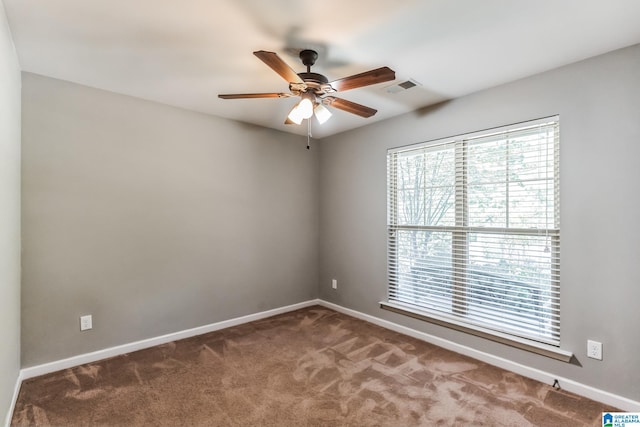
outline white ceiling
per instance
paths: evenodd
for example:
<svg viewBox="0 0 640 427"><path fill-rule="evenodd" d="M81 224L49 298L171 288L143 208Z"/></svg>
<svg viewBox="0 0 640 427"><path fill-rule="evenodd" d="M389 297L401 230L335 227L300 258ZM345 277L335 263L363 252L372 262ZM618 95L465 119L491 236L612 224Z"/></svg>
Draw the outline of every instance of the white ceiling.
<svg viewBox="0 0 640 427"><path fill-rule="evenodd" d="M366 119L333 108L333 117L322 126L312 121L313 137L320 138L513 80L640 42L640 0L206 0L3 0L22 70L184 108L304 135L307 127L282 124L297 98L277 99L221 100L218 93L287 92L289 84L252 54L256 50L276 51L296 72L305 71L298 58L287 55L286 48L319 48L322 55L312 70L326 75L331 80L387 65L396 71L397 83L411 78L422 85L393 95L385 90L393 81L346 92L337 96L378 109L376 116Z"/></svg>

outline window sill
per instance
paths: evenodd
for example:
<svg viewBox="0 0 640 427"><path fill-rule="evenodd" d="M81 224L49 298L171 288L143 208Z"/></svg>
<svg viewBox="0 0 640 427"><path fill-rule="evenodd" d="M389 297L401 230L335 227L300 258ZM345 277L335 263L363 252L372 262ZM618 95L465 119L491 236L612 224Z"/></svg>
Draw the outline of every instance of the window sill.
<svg viewBox="0 0 640 427"><path fill-rule="evenodd" d="M479 327L473 327L460 322L456 322L450 319L441 318L426 312L419 311L410 306L398 303L386 302L380 302L380 307L386 310L418 319L487 339L527 351L548 357L565 362L570 362L573 357L573 353L561 349L553 346L521 338Z"/></svg>

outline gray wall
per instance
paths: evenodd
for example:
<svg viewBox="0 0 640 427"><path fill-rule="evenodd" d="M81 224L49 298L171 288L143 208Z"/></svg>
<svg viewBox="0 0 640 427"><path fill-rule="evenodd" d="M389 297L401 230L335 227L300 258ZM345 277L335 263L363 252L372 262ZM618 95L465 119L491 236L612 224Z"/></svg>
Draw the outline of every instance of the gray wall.
<svg viewBox="0 0 640 427"><path fill-rule="evenodd" d="M20 69L7 22L3 3L0 0L0 344L0 422L4 422L8 413L20 367L20 132L21 94Z"/></svg>
<svg viewBox="0 0 640 427"><path fill-rule="evenodd" d="M321 263L320 298L411 327L486 352L636 400L640 400L640 308L640 198L640 77L640 45L632 47L458 99L433 107L322 140L320 161L321 215ZM381 310L377 302L386 300L386 149L547 116L560 114L561 150L561 347L575 353L578 363L568 364ZM604 361L598 361L585 357L587 338L604 343ZM338 279L338 291L331 290L331 278Z"/></svg>
<svg viewBox="0 0 640 427"><path fill-rule="evenodd" d="M306 138L187 111L48 78L23 73L23 216L22 363L25 367L304 301L316 297L318 278L318 150L306 150ZM79 315L93 314L93 331L79 332Z"/></svg>

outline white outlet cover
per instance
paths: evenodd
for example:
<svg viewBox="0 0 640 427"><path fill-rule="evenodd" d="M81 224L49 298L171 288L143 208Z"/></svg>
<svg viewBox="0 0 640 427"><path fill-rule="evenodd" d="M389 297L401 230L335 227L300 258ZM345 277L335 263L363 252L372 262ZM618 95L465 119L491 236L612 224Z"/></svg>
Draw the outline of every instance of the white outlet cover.
<svg viewBox="0 0 640 427"><path fill-rule="evenodd" d="M595 341L591 340L587 340L587 355L590 359L591 358L599 360L602 360L602 343Z"/></svg>
<svg viewBox="0 0 640 427"><path fill-rule="evenodd" d="M80 316L80 330L83 331L92 329L92 316L90 315Z"/></svg>

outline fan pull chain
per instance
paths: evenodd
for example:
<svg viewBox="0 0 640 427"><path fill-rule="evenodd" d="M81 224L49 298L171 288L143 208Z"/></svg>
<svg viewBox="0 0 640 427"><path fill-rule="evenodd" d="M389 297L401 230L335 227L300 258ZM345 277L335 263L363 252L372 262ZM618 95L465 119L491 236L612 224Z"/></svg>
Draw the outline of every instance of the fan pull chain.
<svg viewBox="0 0 640 427"><path fill-rule="evenodd" d="M310 145L311 129L311 124L310 126L311 120L309 119L307 119L308 128L307 137L307 147L308 151L310 149Z"/></svg>

